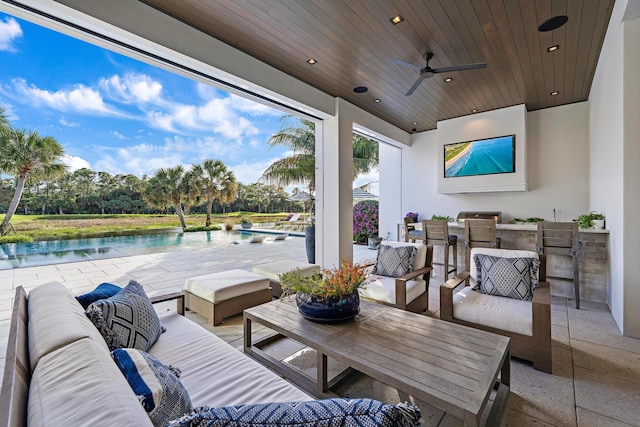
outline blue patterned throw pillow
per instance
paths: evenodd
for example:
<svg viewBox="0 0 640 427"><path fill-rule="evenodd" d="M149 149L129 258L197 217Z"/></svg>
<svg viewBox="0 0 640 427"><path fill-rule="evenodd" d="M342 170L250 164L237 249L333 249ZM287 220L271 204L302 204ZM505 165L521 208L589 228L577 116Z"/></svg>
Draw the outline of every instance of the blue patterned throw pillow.
<svg viewBox="0 0 640 427"><path fill-rule="evenodd" d="M126 287L110 298L98 300L90 305L85 312L87 316L101 333L110 350L118 348L134 348L146 351L152 346L164 330L150 300L147 296L142 286L137 282L132 280Z"/></svg>
<svg viewBox="0 0 640 427"><path fill-rule="evenodd" d="M272 427L278 426L297 427L310 427L379 426L386 427L399 426L408 427L420 425L421 415L419 409L415 406L407 404L393 405L370 399L336 399L299 402L279 403L268 403L217 408L199 407L192 413L169 423L168 427Z"/></svg>
<svg viewBox="0 0 640 427"><path fill-rule="evenodd" d="M377 262L376 262L374 274L389 277L400 277L413 271L413 264L417 253L417 249L414 245L398 246L398 247L380 244L378 251Z"/></svg>
<svg viewBox="0 0 640 427"><path fill-rule="evenodd" d="M474 257L477 275L476 280L476 285L473 290L490 295L502 296L515 299L531 301L533 298L533 291L538 285L538 272L540 265L540 260L533 258L506 258L496 257L477 253Z"/></svg>
<svg viewBox="0 0 640 427"><path fill-rule="evenodd" d="M178 369L163 364L146 352L134 349L115 349L111 354L116 364L121 371L148 414L154 426L166 426L168 422L191 412L193 408L187 391L178 378L180 373Z"/></svg>
<svg viewBox="0 0 640 427"><path fill-rule="evenodd" d="M109 283L101 283L91 292L75 297L85 310L87 309L89 305L98 300L108 298L113 296L119 292L122 288L116 285Z"/></svg>

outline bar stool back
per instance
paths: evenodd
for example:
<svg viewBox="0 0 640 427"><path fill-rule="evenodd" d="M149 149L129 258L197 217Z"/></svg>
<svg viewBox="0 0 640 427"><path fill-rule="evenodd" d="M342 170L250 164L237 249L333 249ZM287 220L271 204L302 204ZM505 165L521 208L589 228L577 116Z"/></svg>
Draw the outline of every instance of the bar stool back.
<svg viewBox="0 0 640 427"><path fill-rule="evenodd" d="M467 219L465 222L465 243L466 253L465 264L468 271L470 264L470 250L475 247L494 248L501 248L501 239L497 237L496 224L496 220L492 219Z"/></svg>
<svg viewBox="0 0 640 427"><path fill-rule="evenodd" d="M450 273L457 274L457 235L449 235L448 230L448 224L446 220L422 220L422 231L425 237L425 244L435 246L442 246L444 255L443 263L432 262L433 265L442 265L444 272L443 276L445 281L448 279ZM449 248L452 248L453 254L453 267L449 263Z"/></svg>
<svg viewBox="0 0 640 427"><path fill-rule="evenodd" d="M579 235L578 224L575 222L537 222L537 253L542 254L549 255L568 256L572 258L572 267L576 308L580 309L580 298L579 261L580 249L582 244L579 240ZM567 278L563 276L556 278Z"/></svg>
<svg viewBox="0 0 640 427"><path fill-rule="evenodd" d="M424 231L416 230L413 224L413 218L404 218L404 242L420 243L425 239L424 235Z"/></svg>

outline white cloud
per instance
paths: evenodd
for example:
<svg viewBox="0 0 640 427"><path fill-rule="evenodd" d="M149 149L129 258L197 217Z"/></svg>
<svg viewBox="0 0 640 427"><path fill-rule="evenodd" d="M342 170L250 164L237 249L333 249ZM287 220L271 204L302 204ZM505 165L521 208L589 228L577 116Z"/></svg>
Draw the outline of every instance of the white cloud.
<svg viewBox="0 0 640 427"><path fill-rule="evenodd" d="M134 103L163 102L161 97L162 89L162 84L154 80L149 76L143 74L127 73L122 77L118 75L114 75L108 78L104 78L99 81L99 87L103 89L107 95L121 102L128 103Z"/></svg>
<svg viewBox="0 0 640 427"><path fill-rule="evenodd" d="M111 134L115 136L116 137L121 140L128 139L128 138L124 136L124 135L117 131L111 131Z"/></svg>
<svg viewBox="0 0 640 427"><path fill-rule="evenodd" d="M249 184L257 182L260 178L265 170L274 162L280 158L269 159L250 163L244 162L240 164L227 166L235 173L236 180L245 184Z"/></svg>
<svg viewBox="0 0 640 427"><path fill-rule="evenodd" d="M21 78L11 80L17 95L24 98L33 106L46 106L59 111L72 111L77 112L115 115L119 114L107 106L104 102L100 94L95 90L81 84L75 85L72 89L60 90L54 92L38 88L34 85L28 85L26 81Z"/></svg>
<svg viewBox="0 0 640 427"><path fill-rule="evenodd" d="M0 51L5 51L14 52L17 50L13 44L15 40L23 35L22 29L19 24L15 19L11 17L7 17L2 21L0 21Z"/></svg>
<svg viewBox="0 0 640 427"><path fill-rule="evenodd" d="M80 127L80 124L77 122L71 122L67 121L64 117L62 117L59 119L59 123L66 127L70 127L72 128L76 127Z"/></svg>
<svg viewBox="0 0 640 427"><path fill-rule="evenodd" d="M67 166L69 172L73 172L78 169L87 168L91 169L90 163L80 157L67 155L65 153L61 158L63 164Z"/></svg>

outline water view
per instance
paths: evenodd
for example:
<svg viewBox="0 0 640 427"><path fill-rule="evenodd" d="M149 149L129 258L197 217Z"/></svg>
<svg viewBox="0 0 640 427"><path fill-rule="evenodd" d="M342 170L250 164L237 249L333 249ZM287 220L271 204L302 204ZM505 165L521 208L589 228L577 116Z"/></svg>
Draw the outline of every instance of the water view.
<svg viewBox="0 0 640 427"><path fill-rule="evenodd" d="M149 234L63 240L39 241L28 243L0 244L0 270L89 260L174 251L188 249L201 249L237 243L241 244L249 242L257 233L252 231L226 231L223 230L187 233L171 233Z"/></svg>
<svg viewBox="0 0 640 427"><path fill-rule="evenodd" d="M445 146L445 159L447 159L447 150L456 150L457 154L452 158L446 161L445 170L445 177L455 177L479 175L515 172L513 139L511 135L503 137L457 144L452 144Z"/></svg>

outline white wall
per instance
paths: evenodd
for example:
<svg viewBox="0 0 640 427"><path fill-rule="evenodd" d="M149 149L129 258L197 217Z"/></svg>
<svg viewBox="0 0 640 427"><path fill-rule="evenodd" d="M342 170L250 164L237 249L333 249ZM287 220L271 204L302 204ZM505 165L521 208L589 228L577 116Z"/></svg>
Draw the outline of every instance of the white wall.
<svg viewBox="0 0 640 427"><path fill-rule="evenodd" d="M379 143L379 175L380 179L379 206L379 236L386 238L389 232L389 240L397 240L398 237L397 226L399 219L403 217L402 206L402 195L399 189L402 188L402 178L398 171L402 170L402 150L389 144L383 143Z"/></svg>
<svg viewBox="0 0 640 427"><path fill-rule="evenodd" d="M437 136L439 144L438 163L438 193L447 193L493 192L500 191L523 191L527 189L527 169L525 152L527 145L526 122L526 109L523 104L496 110L437 122ZM511 173L448 178L444 178L444 145L448 144L507 135L515 135L515 171Z"/></svg>
<svg viewBox="0 0 640 427"><path fill-rule="evenodd" d="M584 102L526 113L527 129L527 161L529 191L457 194L438 194L436 190L438 179L438 158L441 148L441 142L437 135L440 129L414 134L411 148L403 149L403 199L402 212L417 211L421 218L430 218L433 214L450 216L455 218L460 211L475 210L499 210L503 212L503 222L513 218L541 217L552 221L555 207L557 221L568 221L588 211L589 171L588 140L588 105Z"/></svg>

